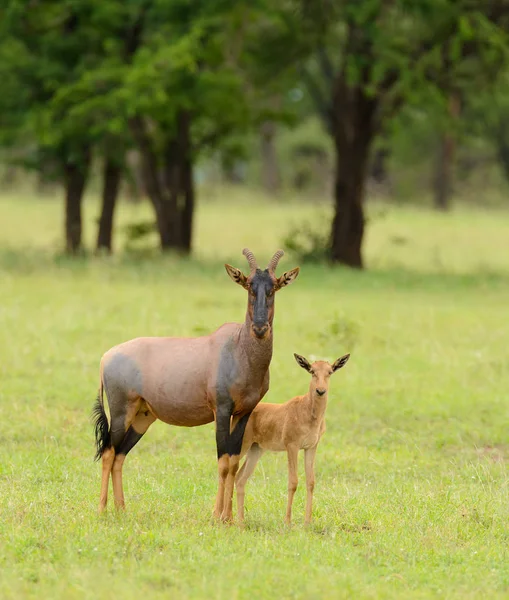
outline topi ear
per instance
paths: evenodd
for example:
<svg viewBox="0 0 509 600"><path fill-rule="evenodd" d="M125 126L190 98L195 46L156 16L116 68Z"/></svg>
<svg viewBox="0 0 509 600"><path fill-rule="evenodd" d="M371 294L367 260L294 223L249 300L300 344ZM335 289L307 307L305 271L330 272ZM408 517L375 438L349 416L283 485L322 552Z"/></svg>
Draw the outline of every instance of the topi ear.
<svg viewBox="0 0 509 600"><path fill-rule="evenodd" d="M307 359L295 353L294 352L294 356L298 364L307 371L311 373L311 365Z"/></svg>
<svg viewBox="0 0 509 600"><path fill-rule="evenodd" d="M299 266L293 269L284 273L277 279L276 284L276 291L281 289L286 286L291 284L298 276L300 271Z"/></svg>
<svg viewBox="0 0 509 600"><path fill-rule="evenodd" d="M247 277L238 269L228 264L225 264L226 271L232 280L236 283L247 289Z"/></svg>
<svg viewBox="0 0 509 600"><path fill-rule="evenodd" d="M350 355L351 354L347 354L339 358L333 363L332 368L333 372L337 371L338 370L344 366L349 359Z"/></svg>

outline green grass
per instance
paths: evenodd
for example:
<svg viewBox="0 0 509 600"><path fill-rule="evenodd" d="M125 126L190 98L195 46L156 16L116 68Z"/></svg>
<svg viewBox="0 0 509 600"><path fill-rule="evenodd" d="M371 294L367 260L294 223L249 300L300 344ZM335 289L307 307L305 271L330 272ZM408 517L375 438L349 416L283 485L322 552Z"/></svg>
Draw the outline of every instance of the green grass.
<svg viewBox="0 0 509 600"><path fill-rule="evenodd" d="M118 254L115 258L69 260L58 256L61 224L60 203L19 198L0 198L0 598L102 599L175 598L504 598L509 596L509 506L507 461L509 457L509 277L508 214L461 211L445 216L412 209L372 209L365 252L370 270L364 273L305 265L296 284L278 294L271 387L266 400L279 402L307 390L308 376L293 360L292 352L332 359L351 351L351 361L332 379L327 431L318 450L314 524L305 530L303 468L294 506L294 527L289 531L283 524L286 496L286 465L284 454L265 455L247 487L246 530L212 524L210 516L217 487L213 426L185 430L156 423L125 462L126 514L97 517L100 466L92 462L94 447L89 417L98 384L98 363L103 352L116 343L140 335L199 335L245 315L245 293L228 279L222 261L245 267L240 251L247 244L263 261L270 257L294 219L311 219L326 209L284 200L275 205L218 191L198 210L196 260ZM122 223L150 215L146 207L123 206ZM92 240L96 204L86 205L86 239ZM296 266L293 257L284 257L281 269Z"/></svg>

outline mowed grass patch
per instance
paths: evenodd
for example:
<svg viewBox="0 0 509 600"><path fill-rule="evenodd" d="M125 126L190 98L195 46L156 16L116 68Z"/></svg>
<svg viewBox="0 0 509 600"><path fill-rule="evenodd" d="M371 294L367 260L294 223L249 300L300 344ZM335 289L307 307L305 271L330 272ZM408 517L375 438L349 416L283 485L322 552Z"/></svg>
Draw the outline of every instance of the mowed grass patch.
<svg viewBox="0 0 509 600"><path fill-rule="evenodd" d="M268 401L279 402L306 391L310 377L294 362L293 353L332 359L351 351L351 361L332 378L326 432L318 451L314 522L308 530L303 527L305 488L302 463L291 531L283 525L286 496L286 457L280 453L264 456L246 489L246 530L212 524L211 515L217 481L213 425L187 430L156 423L128 457L124 471L127 513L96 516L101 468L92 461L94 450L90 412L97 390L99 356L112 345L139 335L201 335L230 320L240 321L245 314L246 293L228 279L221 262L245 267L241 247L248 245L265 261L278 246L286 215L313 214L304 204L274 206L241 198L237 205L219 197L202 206L198 215L198 259L127 256L73 261L53 258L60 230L59 207L29 200L0 202L0 499L0 598L9 598L181 598L432 598L504 598L509 592L508 542L509 368L507 301L509 290L509 253L493 247L508 222L506 214L459 213L457 229L452 215L442 218L419 211L390 209L395 228L405 226L421 244L414 253L392 244L376 220L368 231L367 250L375 264L366 274L304 265L297 283L279 293L276 302L275 342ZM439 243L443 263L433 262L426 250ZM291 256L283 258L280 270L296 266ZM133 209L124 205L120 219L128 222ZM24 251L34 230L32 250ZM471 248L474 223L476 252ZM396 270L398 255L404 269ZM422 220L434 223L427 231Z"/></svg>

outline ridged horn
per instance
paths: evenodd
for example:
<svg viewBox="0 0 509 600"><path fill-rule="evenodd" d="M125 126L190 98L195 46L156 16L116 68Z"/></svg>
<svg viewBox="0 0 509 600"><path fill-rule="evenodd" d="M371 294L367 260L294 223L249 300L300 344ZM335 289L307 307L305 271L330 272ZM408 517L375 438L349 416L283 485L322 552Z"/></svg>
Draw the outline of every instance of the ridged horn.
<svg viewBox="0 0 509 600"><path fill-rule="evenodd" d="M242 253L246 258L248 261L250 268L253 273L254 270L255 272L258 267L256 259L254 255L248 248L244 248Z"/></svg>
<svg viewBox="0 0 509 600"><path fill-rule="evenodd" d="M284 254L284 251L280 249L281 250L277 250L271 259L269 263L267 269L268 267L269 272L275 272L276 269L278 265L279 261Z"/></svg>

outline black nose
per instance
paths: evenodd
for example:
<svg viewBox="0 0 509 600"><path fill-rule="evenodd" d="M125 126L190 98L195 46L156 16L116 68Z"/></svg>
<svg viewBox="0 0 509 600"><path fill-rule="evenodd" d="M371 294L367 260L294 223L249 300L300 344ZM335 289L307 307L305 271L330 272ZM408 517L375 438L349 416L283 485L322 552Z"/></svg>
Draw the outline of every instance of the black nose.
<svg viewBox="0 0 509 600"><path fill-rule="evenodd" d="M316 391L319 396L323 396L326 392L326 389L323 389L317 388Z"/></svg>
<svg viewBox="0 0 509 600"><path fill-rule="evenodd" d="M253 325L252 327L253 331L258 338L262 338L268 330L268 326L269 325L265 324L261 326Z"/></svg>

